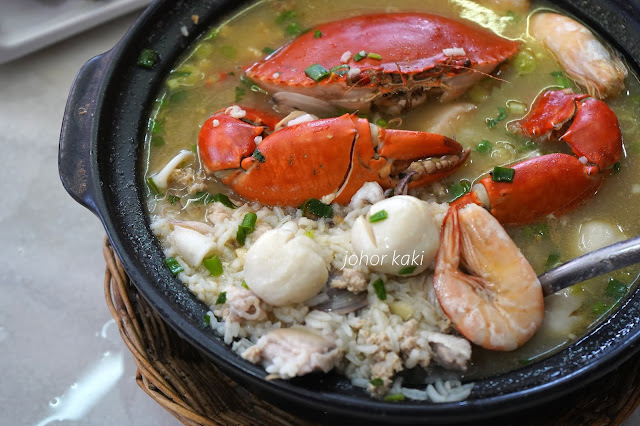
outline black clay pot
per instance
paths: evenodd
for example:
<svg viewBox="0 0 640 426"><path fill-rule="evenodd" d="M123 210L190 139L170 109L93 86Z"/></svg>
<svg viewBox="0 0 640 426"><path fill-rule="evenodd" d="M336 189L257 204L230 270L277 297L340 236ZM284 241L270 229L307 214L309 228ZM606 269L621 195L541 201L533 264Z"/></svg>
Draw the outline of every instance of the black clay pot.
<svg viewBox="0 0 640 426"><path fill-rule="evenodd" d="M203 317L208 309L175 278L163 264L163 254L150 230L143 203L143 182L140 164L148 113L156 93L179 55L206 29L234 11L241 10L248 2L231 0L160 0L149 7L125 36L111 51L92 59L80 70L69 96L63 123L59 151L59 170L63 184L72 197L100 218L125 269L140 292L169 324L182 336L205 354L231 377L251 391L286 409L313 416L316 421L331 418L349 418L369 422L419 423L476 421L530 408L560 397L609 372L637 352L640 336L640 290L636 290L614 314L587 335L564 350L542 361L502 375L478 381L469 399L463 402L439 404L412 402L392 403L373 400L361 390L352 387L349 381L337 375L314 375L289 381L265 381L263 369L245 361L231 351L213 331L203 327ZM640 3L636 0L567 0L556 2L558 6L581 19L605 37L625 56L630 66L637 71L640 58ZM151 71L135 65L142 48L151 48L159 53L160 61ZM200 16L199 25L194 25L190 17L195 14ZM187 38L181 33L182 25L189 29Z"/></svg>

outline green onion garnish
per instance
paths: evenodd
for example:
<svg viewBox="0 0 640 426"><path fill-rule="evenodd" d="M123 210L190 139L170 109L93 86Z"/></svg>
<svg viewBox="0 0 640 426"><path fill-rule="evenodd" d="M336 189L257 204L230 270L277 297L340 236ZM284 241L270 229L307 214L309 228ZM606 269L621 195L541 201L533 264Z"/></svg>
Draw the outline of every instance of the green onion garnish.
<svg viewBox="0 0 640 426"><path fill-rule="evenodd" d="M380 378L372 378L369 383L374 386L382 386L384 383L382 379Z"/></svg>
<svg viewBox="0 0 640 426"><path fill-rule="evenodd" d="M144 68L149 69L153 68L157 62L159 58L158 54L155 50L149 49L143 49L140 54L137 63L137 65Z"/></svg>
<svg viewBox="0 0 640 426"><path fill-rule="evenodd" d="M147 179L147 185L149 188L152 194L157 195L161 194L160 193L160 191L153 179L154 178L150 177L148 178Z"/></svg>
<svg viewBox="0 0 640 426"><path fill-rule="evenodd" d="M571 80L567 77L565 75L562 71L556 71L551 73L551 77L552 76L556 78L557 86L561 87L563 89L568 89L566 88L574 89L576 89L575 88Z"/></svg>
<svg viewBox="0 0 640 426"><path fill-rule="evenodd" d="M609 310L609 306L602 302L596 302L592 307L593 312L598 315L601 315L605 313Z"/></svg>
<svg viewBox="0 0 640 426"><path fill-rule="evenodd" d="M476 146L476 150L477 152L485 154L491 152L492 148L492 144L490 141L486 140L481 140Z"/></svg>
<svg viewBox="0 0 640 426"><path fill-rule="evenodd" d="M250 289L249 288L245 280L243 280L241 284L242 287L246 289Z"/></svg>
<svg viewBox="0 0 640 426"><path fill-rule="evenodd" d="M262 153L256 148L252 156L254 158L260 162L263 163L267 160L266 159Z"/></svg>
<svg viewBox="0 0 640 426"><path fill-rule="evenodd" d="M215 304L218 305L226 303L226 292L224 291L220 293L216 300Z"/></svg>
<svg viewBox="0 0 640 426"><path fill-rule="evenodd" d="M292 20L296 18L296 12L293 10L288 10L281 13L277 16L275 21L279 24L283 23L288 20Z"/></svg>
<svg viewBox="0 0 640 426"><path fill-rule="evenodd" d="M154 147L160 147L165 145L165 141L163 137L158 135L153 135L151 142Z"/></svg>
<svg viewBox="0 0 640 426"><path fill-rule="evenodd" d="M549 229L547 225L543 223L538 223L528 226L526 226L523 231L524 237L529 240L540 238L547 236L549 232Z"/></svg>
<svg viewBox="0 0 640 426"><path fill-rule="evenodd" d="M244 88L240 87L236 87L235 90L235 101L236 103L240 103L243 99L245 94L246 94L246 90Z"/></svg>
<svg viewBox="0 0 640 426"><path fill-rule="evenodd" d="M486 123L489 128L493 128L494 127L500 122L506 119L507 117L507 112L505 108L503 107L498 107L498 115L494 118L488 118L486 119Z"/></svg>
<svg viewBox="0 0 640 426"><path fill-rule="evenodd" d="M172 205L174 204L180 200L180 197L172 195L170 195L168 196L168 200Z"/></svg>
<svg viewBox="0 0 640 426"><path fill-rule="evenodd" d="M548 257L545 264L545 269L548 270L558 265L560 259L560 255L556 253L551 253Z"/></svg>
<svg viewBox="0 0 640 426"><path fill-rule="evenodd" d="M218 256L216 255L204 260L203 263L205 267L210 273L211 276L218 276L222 275L223 271L223 267L221 262Z"/></svg>
<svg viewBox="0 0 640 426"><path fill-rule="evenodd" d="M260 87L253 81L245 75L242 75L239 80L253 92L256 93L261 93L265 94L269 93Z"/></svg>
<svg viewBox="0 0 640 426"><path fill-rule="evenodd" d="M532 361L532 359L520 359L519 362L522 365L529 365Z"/></svg>
<svg viewBox="0 0 640 426"><path fill-rule="evenodd" d="M211 323L211 318L209 314L208 313L204 315L203 319L203 323L205 327L209 327Z"/></svg>
<svg viewBox="0 0 640 426"><path fill-rule="evenodd" d="M262 52L268 55L269 55L275 52L275 49L274 49L270 47L264 47L262 50Z"/></svg>
<svg viewBox="0 0 640 426"><path fill-rule="evenodd" d="M409 266L405 266L399 270L398 274L401 275L407 275L412 273L416 270L417 266L418 265L407 265Z"/></svg>
<svg viewBox="0 0 640 426"><path fill-rule="evenodd" d="M363 50L355 54L353 58L355 62L356 61L357 62L367 57L367 52Z"/></svg>
<svg viewBox="0 0 640 426"><path fill-rule="evenodd" d="M318 218L320 217L329 218L333 217L333 210L331 206L323 203L317 199L312 198L305 201L300 208L302 212L303 216L312 219Z"/></svg>
<svg viewBox="0 0 640 426"><path fill-rule="evenodd" d="M188 96L187 91L183 90L181 90L170 95L169 100L170 103L179 103L184 101L187 97Z"/></svg>
<svg viewBox="0 0 640 426"><path fill-rule="evenodd" d="M247 234L245 228L244 228L240 225L239 224L236 235L236 239L238 243L240 246L244 246L246 241L246 236Z"/></svg>
<svg viewBox="0 0 640 426"><path fill-rule="evenodd" d="M388 124L387 120L381 118L377 120L375 124L380 127L385 128L389 125Z"/></svg>
<svg viewBox="0 0 640 426"><path fill-rule="evenodd" d="M342 65L335 66L330 69L330 73L335 74L341 77L347 74L350 69L350 66L346 64L340 64Z"/></svg>
<svg viewBox="0 0 640 426"><path fill-rule="evenodd" d="M315 30L314 33L314 38L321 38L323 34L322 33L321 31L317 30Z"/></svg>
<svg viewBox="0 0 640 426"><path fill-rule="evenodd" d="M165 119L159 120L151 119L149 123L149 128L152 134L162 133L164 130L164 126L166 122L166 120Z"/></svg>
<svg viewBox="0 0 640 426"><path fill-rule="evenodd" d="M209 204L215 202L219 202L229 208L235 209L237 206L231 202L231 200L226 195L219 193L215 194L211 194L203 192L197 192L193 200L201 202L205 204Z"/></svg>
<svg viewBox="0 0 640 426"><path fill-rule="evenodd" d="M295 36L300 34L304 31L297 22L289 22L291 23L287 24L286 31L287 34Z"/></svg>
<svg viewBox="0 0 640 426"><path fill-rule="evenodd" d="M464 179L449 186L448 191L452 197L452 201L454 201L471 191L471 182Z"/></svg>
<svg viewBox="0 0 640 426"><path fill-rule="evenodd" d="M617 279L611 278L608 283L605 293L608 296L617 300L621 298L626 295L628 289L626 285Z"/></svg>
<svg viewBox="0 0 640 426"><path fill-rule="evenodd" d="M517 148L518 153L519 152L525 152L532 151L536 149L537 149L537 145L534 141L528 140L521 145Z"/></svg>
<svg viewBox="0 0 640 426"><path fill-rule="evenodd" d="M396 402L403 401L405 400L405 396L402 394L389 394L391 395L386 395L383 399L388 402Z"/></svg>
<svg viewBox="0 0 640 426"><path fill-rule="evenodd" d="M367 56L368 58L377 60L381 60L382 58L383 57L379 54L375 53L368 53Z"/></svg>
<svg viewBox="0 0 640 426"><path fill-rule="evenodd" d="M305 69L305 74L313 80L317 82L323 79L328 77L332 73L328 69L323 66L319 64L313 64Z"/></svg>
<svg viewBox="0 0 640 426"><path fill-rule="evenodd" d="M369 222L372 223L382 221L388 218L388 214L385 210L381 210L369 216Z"/></svg>
<svg viewBox="0 0 640 426"><path fill-rule="evenodd" d="M224 45L220 47L220 51L223 56L228 59L232 59L236 57L236 52L237 54L235 47L228 45Z"/></svg>
<svg viewBox="0 0 640 426"><path fill-rule="evenodd" d="M381 300L386 300L387 296L386 291L383 280L379 278L375 281L374 281L372 285L376 294L380 301Z"/></svg>
<svg viewBox="0 0 640 426"><path fill-rule="evenodd" d="M173 275L177 275L178 273L183 271L184 269L175 258L171 257L169 257L163 260L165 264Z"/></svg>
<svg viewBox="0 0 640 426"><path fill-rule="evenodd" d="M245 215L240 226L245 229L245 230L247 234L251 234L255 229L255 224L257 220L257 216L256 213L250 212L246 214Z"/></svg>
<svg viewBox="0 0 640 426"><path fill-rule="evenodd" d="M172 73L171 71L170 77L179 77L177 78L183 77L187 77L191 75L193 73L190 71L173 71Z"/></svg>
<svg viewBox="0 0 640 426"><path fill-rule="evenodd" d="M491 174L493 182L501 182L512 183L515 175L515 169L509 168L500 167L496 166Z"/></svg>

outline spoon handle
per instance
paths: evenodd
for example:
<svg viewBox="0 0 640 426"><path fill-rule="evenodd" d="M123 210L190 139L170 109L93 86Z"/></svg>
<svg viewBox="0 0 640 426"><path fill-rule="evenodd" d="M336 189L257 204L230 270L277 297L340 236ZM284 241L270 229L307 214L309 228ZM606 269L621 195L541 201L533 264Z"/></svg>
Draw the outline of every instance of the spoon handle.
<svg viewBox="0 0 640 426"><path fill-rule="evenodd" d="M538 277L542 286L544 297L577 283L636 263L640 263L640 237L634 237L634 238L608 246L584 255L570 261L543 274Z"/></svg>

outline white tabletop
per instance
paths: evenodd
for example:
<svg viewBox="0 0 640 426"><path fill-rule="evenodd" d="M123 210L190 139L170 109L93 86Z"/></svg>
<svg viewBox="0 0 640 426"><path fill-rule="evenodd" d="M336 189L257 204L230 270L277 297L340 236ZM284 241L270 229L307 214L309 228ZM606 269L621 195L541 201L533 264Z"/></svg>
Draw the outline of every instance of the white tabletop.
<svg viewBox="0 0 640 426"><path fill-rule="evenodd" d="M62 425L176 425L180 423L137 387L132 356L122 342L105 304L103 293L104 262L101 251L104 232L100 223L90 212L74 202L65 192L58 177L57 162L58 139L66 99L75 73L90 58L111 48L134 21L136 15L129 15L96 28L11 63L0 66L0 145L5 166L0 169L0 192L3 202L0 212L0 362L2 373L0 392L1 423L15 425L44 425L60 420ZM624 426L640 425L640 413L636 412Z"/></svg>

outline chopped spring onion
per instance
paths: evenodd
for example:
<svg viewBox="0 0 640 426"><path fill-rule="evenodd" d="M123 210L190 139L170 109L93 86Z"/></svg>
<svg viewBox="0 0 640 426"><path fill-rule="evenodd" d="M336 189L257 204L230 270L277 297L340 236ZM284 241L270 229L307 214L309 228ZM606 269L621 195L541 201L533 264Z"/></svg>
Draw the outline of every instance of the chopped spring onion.
<svg viewBox="0 0 640 426"><path fill-rule="evenodd" d="M367 56L368 58L377 60L381 60L382 58L383 57L379 54L375 53L368 53Z"/></svg>
<svg viewBox="0 0 640 426"><path fill-rule="evenodd" d="M174 204L180 200L180 197L172 195L170 195L168 196L168 200L172 205Z"/></svg>
<svg viewBox="0 0 640 426"><path fill-rule="evenodd" d="M151 119L149 123L149 128L151 132L151 133L156 134L164 132L164 126L167 120L163 119Z"/></svg>
<svg viewBox="0 0 640 426"><path fill-rule="evenodd" d="M470 192L471 188L471 182L464 179L452 184L448 189L449 194L453 197L451 201L454 201L466 194Z"/></svg>
<svg viewBox="0 0 640 426"><path fill-rule="evenodd" d="M611 278L608 283L605 293L608 296L617 300L621 298L626 294L628 289L626 285L617 279Z"/></svg>
<svg viewBox="0 0 640 426"><path fill-rule="evenodd" d="M616 162L613 166L613 169L614 173L619 173L621 169L621 164L620 162Z"/></svg>
<svg viewBox="0 0 640 426"><path fill-rule="evenodd" d="M222 292L221 292L217 298L215 303L216 305L225 304L226 302L226 292L224 291Z"/></svg>
<svg viewBox="0 0 640 426"><path fill-rule="evenodd" d="M246 94L246 90L244 88L240 87L236 87L235 90L235 101L236 103L240 103L243 99L245 94Z"/></svg>
<svg viewBox="0 0 640 426"><path fill-rule="evenodd" d="M175 71L171 72L169 77L179 77L177 78L183 77L187 77L191 75L193 73L190 71Z"/></svg>
<svg viewBox="0 0 640 426"><path fill-rule="evenodd" d="M163 137L158 135L153 135L152 138L151 142L154 147L160 147L165 145L165 141Z"/></svg>
<svg viewBox="0 0 640 426"><path fill-rule="evenodd" d="M551 73L551 77L552 76L556 78L557 85L563 89L569 88L575 90L575 87L572 81L567 77L565 75L562 71L555 71Z"/></svg>
<svg viewBox="0 0 640 426"><path fill-rule="evenodd" d="M165 264L173 275L177 275L178 273L183 271L184 269L175 258L171 257L169 257L163 260Z"/></svg>
<svg viewBox="0 0 640 426"><path fill-rule="evenodd" d="M376 122L375 124L380 127L385 128L388 126L388 121L382 118L379 118Z"/></svg>
<svg viewBox="0 0 640 426"><path fill-rule="evenodd" d="M244 228L247 233L247 234L251 234L255 229L255 224L257 220L257 216L256 213L250 212L246 214L245 215L240 226Z"/></svg>
<svg viewBox="0 0 640 426"><path fill-rule="evenodd" d="M223 266L217 254L211 257L204 260L203 263L205 267L210 273L211 276L218 276L222 275L223 271Z"/></svg>
<svg viewBox="0 0 640 426"><path fill-rule="evenodd" d="M317 82L330 76L331 72L323 66L319 64L313 64L305 69L305 74L313 80Z"/></svg>
<svg viewBox="0 0 640 426"><path fill-rule="evenodd" d="M183 90L180 90L170 95L169 100L170 103L179 103L185 100L188 96L187 91Z"/></svg>
<svg viewBox="0 0 640 426"><path fill-rule="evenodd" d="M274 49L270 47L264 47L262 50L262 52L269 55L275 52L275 49Z"/></svg>
<svg viewBox="0 0 640 426"><path fill-rule="evenodd" d="M521 74L529 74L535 71L536 67L536 59L533 53L527 50L521 50L515 57L513 61L513 65L516 71Z"/></svg>
<svg viewBox="0 0 640 426"><path fill-rule="evenodd" d="M329 205L323 203L317 199L312 198L305 201L300 208L302 212L303 216L313 219L322 217L327 218L333 217L333 208Z"/></svg>
<svg viewBox="0 0 640 426"><path fill-rule="evenodd" d="M239 224L236 235L236 240L240 246L244 246L246 241L246 237L247 233L245 229L240 225Z"/></svg>
<svg viewBox="0 0 640 426"><path fill-rule="evenodd" d="M220 47L220 52L225 58L229 59L233 59L235 58L237 53L235 47L228 45L224 45Z"/></svg>
<svg viewBox="0 0 640 426"><path fill-rule="evenodd" d="M209 327L211 323L211 318L209 314L208 313L204 315L203 319L203 323L204 327Z"/></svg>
<svg viewBox="0 0 640 426"><path fill-rule="evenodd" d="M520 359L519 362L522 365L526 365L524 366L531 364L532 360L533 359L528 358L526 359Z"/></svg>
<svg viewBox="0 0 640 426"><path fill-rule="evenodd" d="M525 152L532 151L536 149L537 149L537 145L534 141L530 140L526 140L522 145L520 145L517 149L518 152Z"/></svg>
<svg viewBox="0 0 640 426"><path fill-rule="evenodd" d="M245 75L242 75L239 80L253 92L255 93L259 93L268 94L265 90L260 87L253 81Z"/></svg>
<svg viewBox="0 0 640 426"><path fill-rule="evenodd" d="M198 149L197 144L192 144L191 147L191 151L196 154L197 154Z"/></svg>
<svg viewBox="0 0 640 426"><path fill-rule="evenodd" d="M592 307L593 312L598 315L601 315L605 313L609 310L609 306L602 302L596 302Z"/></svg>
<svg viewBox="0 0 640 426"><path fill-rule="evenodd" d="M369 383L374 386L382 386L384 383L382 379L380 378L372 378Z"/></svg>
<svg viewBox="0 0 640 426"><path fill-rule="evenodd" d="M399 270L398 274L401 275L407 275L412 273L416 270L417 266L418 265L407 265L409 266L405 266Z"/></svg>
<svg viewBox="0 0 640 426"><path fill-rule="evenodd" d="M266 159L262 153L256 148L252 156L254 158L260 162L263 163L267 160Z"/></svg>
<svg viewBox="0 0 640 426"><path fill-rule="evenodd" d="M293 10L288 10L279 14L276 18L276 23L280 24L286 22L284 21L292 20L296 18L296 12Z"/></svg>
<svg viewBox="0 0 640 426"><path fill-rule="evenodd" d="M491 152L492 148L492 143L488 140L484 139L482 140L476 144L476 151L480 153L486 154Z"/></svg>
<svg viewBox="0 0 640 426"><path fill-rule="evenodd" d="M287 24L286 31L287 34L295 36L303 33L304 31L297 22L289 22L291 23Z"/></svg>
<svg viewBox="0 0 640 426"><path fill-rule="evenodd" d="M543 223L539 223L524 227L524 237L530 240L537 238L541 238L547 236L549 233L549 229L547 225Z"/></svg>
<svg viewBox="0 0 640 426"><path fill-rule="evenodd" d="M231 202L231 200L225 195L220 193L214 194L203 192L197 192L193 200L201 202L204 204L209 204L215 202L219 202L229 208L235 209L237 206Z"/></svg>
<svg viewBox="0 0 640 426"><path fill-rule="evenodd" d="M512 183L515 175L515 169L496 166L491 174L493 182L501 182Z"/></svg>
<svg viewBox="0 0 640 426"><path fill-rule="evenodd" d="M405 396L402 394L388 394L390 395L386 395L383 399L388 402L396 402L403 401L405 400Z"/></svg>
<svg viewBox="0 0 640 426"><path fill-rule="evenodd" d="M512 11L507 11L505 15L506 18L513 22L519 22L520 20L520 16L514 12Z"/></svg>
<svg viewBox="0 0 640 426"><path fill-rule="evenodd" d="M354 55L354 61L358 62L366 57L367 57L367 52L363 50L359 52Z"/></svg>
<svg viewBox="0 0 640 426"><path fill-rule="evenodd" d="M314 38L321 38L323 34L322 33L321 31L317 30L315 30L314 33Z"/></svg>
<svg viewBox="0 0 640 426"><path fill-rule="evenodd" d="M330 73L335 74L341 77L347 74L350 69L350 66L346 64L340 64L342 65L335 66L330 69Z"/></svg>
<svg viewBox="0 0 640 426"><path fill-rule="evenodd" d="M250 289L249 288L245 280L243 280L241 284L242 287L246 289Z"/></svg>
<svg viewBox="0 0 640 426"><path fill-rule="evenodd" d="M160 193L160 191L153 179L154 178L150 177L148 178L147 179L147 185L149 188L152 194L157 195L161 194Z"/></svg>
<svg viewBox="0 0 640 426"><path fill-rule="evenodd" d="M507 113L506 109L502 107L498 107L498 115L494 118L488 118L486 119L486 123L489 128L493 128L494 127L500 122L506 119L507 117Z"/></svg>
<svg viewBox="0 0 640 426"><path fill-rule="evenodd" d="M369 216L369 222L372 223L382 221L388 218L388 214L385 210L381 210Z"/></svg>
<svg viewBox="0 0 640 426"><path fill-rule="evenodd" d="M545 270L549 270L557 266L558 266L560 259L560 255L556 253L551 253L548 257L545 264Z"/></svg>
<svg viewBox="0 0 640 426"><path fill-rule="evenodd" d="M386 291L383 280L379 278L375 281L374 281L372 285L376 294L380 301L381 300L386 300L387 296Z"/></svg>
<svg viewBox="0 0 640 426"><path fill-rule="evenodd" d="M159 58L158 54L155 50L149 49L143 49L140 54L137 63L137 65L144 68L149 69L153 68L157 62Z"/></svg>

